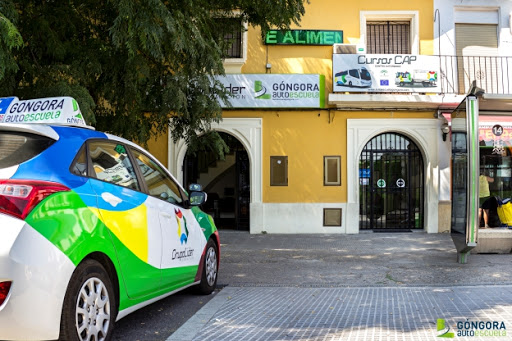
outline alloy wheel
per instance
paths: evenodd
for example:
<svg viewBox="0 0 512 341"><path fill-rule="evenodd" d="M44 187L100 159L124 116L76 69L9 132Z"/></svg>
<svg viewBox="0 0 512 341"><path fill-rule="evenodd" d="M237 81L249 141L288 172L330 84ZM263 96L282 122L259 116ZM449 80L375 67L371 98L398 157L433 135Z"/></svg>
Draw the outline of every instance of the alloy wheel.
<svg viewBox="0 0 512 341"><path fill-rule="evenodd" d="M106 286L99 278L92 277L85 282L80 290L77 300L76 309L76 326L78 335L80 340L95 341L101 341L105 339L109 330L110 320L110 300Z"/></svg>

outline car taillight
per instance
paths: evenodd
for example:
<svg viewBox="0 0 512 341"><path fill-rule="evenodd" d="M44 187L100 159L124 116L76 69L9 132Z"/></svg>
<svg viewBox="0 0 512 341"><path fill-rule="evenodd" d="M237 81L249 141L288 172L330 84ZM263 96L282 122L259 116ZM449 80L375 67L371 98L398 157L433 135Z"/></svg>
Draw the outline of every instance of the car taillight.
<svg viewBox="0 0 512 341"><path fill-rule="evenodd" d="M11 286L12 281L8 281L4 282L0 282L0 306L3 304L7 297L9 293Z"/></svg>
<svg viewBox="0 0 512 341"><path fill-rule="evenodd" d="M14 216L21 219L25 219L32 209L44 199L53 193L65 191L69 191L70 189L60 184L51 182L42 181L20 180L0 180L0 212Z"/></svg>

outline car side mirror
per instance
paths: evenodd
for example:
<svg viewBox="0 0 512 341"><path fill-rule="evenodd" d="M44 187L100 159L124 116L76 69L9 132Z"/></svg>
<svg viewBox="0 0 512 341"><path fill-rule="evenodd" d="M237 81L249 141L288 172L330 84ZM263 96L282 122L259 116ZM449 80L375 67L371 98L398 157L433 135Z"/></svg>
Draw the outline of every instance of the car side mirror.
<svg viewBox="0 0 512 341"><path fill-rule="evenodd" d="M190 206L199 206L205 203L207 199L207 195L205 192L199 191L193 191L192 193L191 191L189 198Z"/></svg>

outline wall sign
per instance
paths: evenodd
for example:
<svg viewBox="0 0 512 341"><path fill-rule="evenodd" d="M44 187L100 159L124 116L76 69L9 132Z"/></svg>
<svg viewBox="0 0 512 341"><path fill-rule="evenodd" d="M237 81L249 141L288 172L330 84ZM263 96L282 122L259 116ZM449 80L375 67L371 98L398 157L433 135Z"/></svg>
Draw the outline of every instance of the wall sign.
<svg viewBox="0 0 512 341"><path fill-rule="evenodd" d="M268 45L330 45L343 43L343 31L321 30L269 30L265 37L264 43Z"/></svg>
<svg viewBox="0 0 512 341"><path fill-rule="evenodd" d="M362 178L370 178L370 168L365 168L363 169L359 169L359 177Z"/></svg>
<svg viewBox="0 0 512 341"><path fill-rule="evenodd" d="M230 102L233 108L321 108L325 107L325 76L317 74L232 74L216 77L231 94ZM225 108L228 106L221 102L221 106Z"/></svg>
<svg viewBox="0 0 512 341"><path fill-rule="evenodd" d="M512 143L512 120L510 117L502 116L493 116L481 115L479 122L479 134L480 148L492 148L492 154L506 156L505 149L509 147Z"/></svg>
<svg viewBox="0 0 512 341"><path fill-rule="evenodd" d="M63 125L87 126L76 100L70 97L62 97L40 98L25 100L21 100L17 97L8 97L6 98L0 98L0 123L23 124L28 124L37 123Z"/></svg>
<svg viewBox="0 0 512 341"><path fill-rule="evenodd" d="M439 58L435 56L415 55L371 54L372 55L358 54L333 54L333 92L407 92L440 93L441 89L438 80L440 67Z"/></svg>

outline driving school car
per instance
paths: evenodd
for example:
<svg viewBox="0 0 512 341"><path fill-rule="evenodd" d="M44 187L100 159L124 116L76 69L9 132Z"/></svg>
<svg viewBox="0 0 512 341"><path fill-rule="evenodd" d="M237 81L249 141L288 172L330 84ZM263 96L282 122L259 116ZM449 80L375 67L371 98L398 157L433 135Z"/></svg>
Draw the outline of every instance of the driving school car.
<svg viewBox="0 0 512 341"><path fill-rule="evenodd" d="M212 293L216 285L220 248L218 232L211 217L198 208L207 198L199 185L191 185L188 193L156 159L137 145L119 137L96 131L86 125L76 101L68 96L20 101L17 97L0 98L0 340L40 340L45 339L78 340L109 340L115 321L140 308L184 288L195 286L204 294Z"/></svg>

